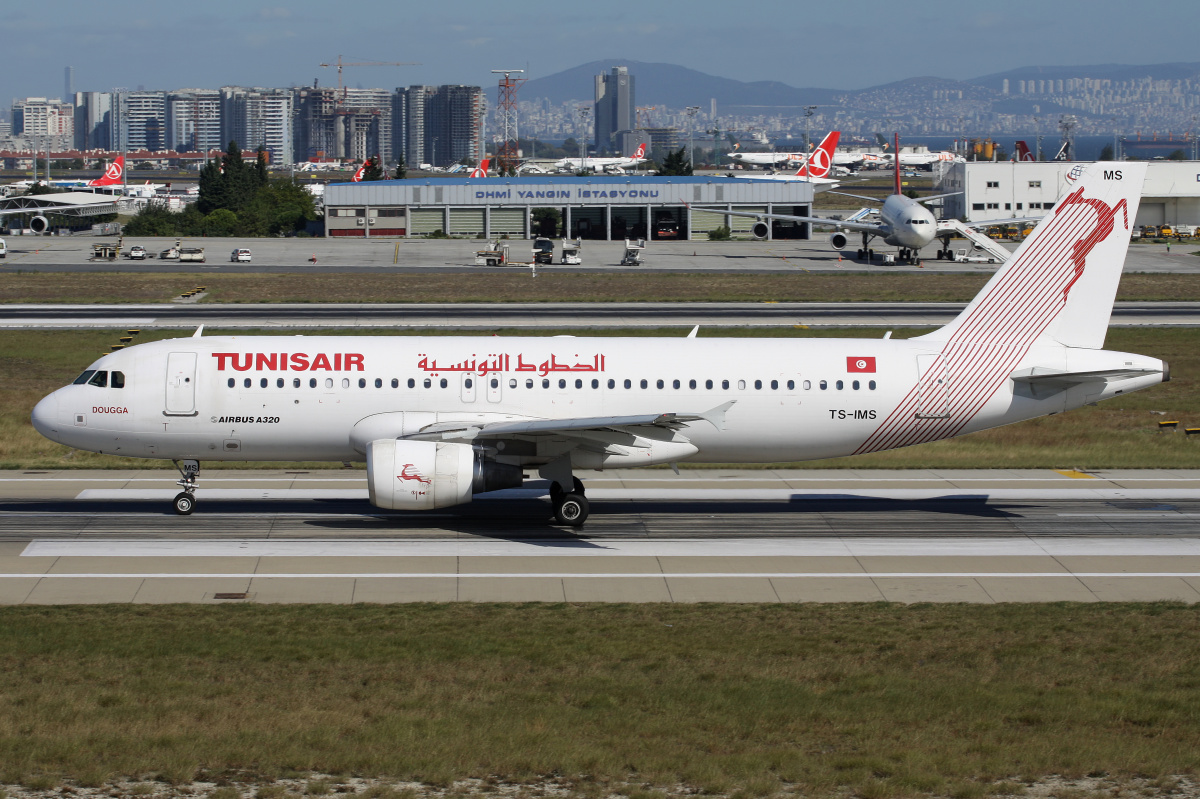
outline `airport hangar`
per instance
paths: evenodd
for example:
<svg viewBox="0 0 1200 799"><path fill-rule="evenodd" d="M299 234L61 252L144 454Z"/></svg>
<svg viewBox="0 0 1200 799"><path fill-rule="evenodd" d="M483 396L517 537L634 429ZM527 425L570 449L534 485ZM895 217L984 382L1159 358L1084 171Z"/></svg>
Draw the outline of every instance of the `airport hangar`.
<svg viewBox="0 0 1200 799"><path fill-rule="evenodd" d="M968 222L1015 217L1039 216L1052 209L1065 182L1065 176L1077 164L1072 162L969 162L951 165L936 188L937 192L962 192L944 199L943 218L958 218ZM1149 161L1137 218L1130 223L1137 225L1200 225L1200 161Z"/></svg>
<svg viewBox="0 0 1200 799"><path fill-rule="evenodd" d="M707 239L709 231L728 224L733 233L748 233L755 219L694 210L686 205L722 207L732 210L810 215L813 196L812 185L804 182L760 181L722 177L597 175L588 177L547 177L391 180L327 185L324 196L326 237L422 238L441 229L451 236L527 239L539 235L608 240L631 238ZM769 238L809 238L808 224L775 222ZM558 209L561 221L556 232L541 229L533 213L539 208ZM675 236L659 236L657 228L665 221L673 221L678 229Z"/></svg>

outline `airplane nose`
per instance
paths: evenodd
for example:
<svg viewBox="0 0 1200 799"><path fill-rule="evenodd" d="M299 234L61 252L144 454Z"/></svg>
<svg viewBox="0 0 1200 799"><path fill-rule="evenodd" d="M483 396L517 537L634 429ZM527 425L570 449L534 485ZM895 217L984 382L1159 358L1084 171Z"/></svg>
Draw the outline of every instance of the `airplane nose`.
<svg viewBox="0 0 1200 799"><path fill-rule="evenodd" d="M42 435L53 440L53 434L57 432L59 416L58 412L59 400L56 393L52 393L38 402L31 414L31 420L34 428Z"/></svg>

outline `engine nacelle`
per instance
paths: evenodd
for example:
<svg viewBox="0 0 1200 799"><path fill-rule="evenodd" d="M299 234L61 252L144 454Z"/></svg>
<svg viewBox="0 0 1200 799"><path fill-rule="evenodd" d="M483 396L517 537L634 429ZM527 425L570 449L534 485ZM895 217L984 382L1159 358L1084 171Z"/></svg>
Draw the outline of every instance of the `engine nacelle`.
<svg viewBox="0 0 1200 799"><path fill-rule="evenodd" d="M407 441L392 439L379 439L369 443L366 448L369 496L372 505L387 509L424 510L447 507L471 502L472 494L520 486L523 478L520 467L487 460L469 444L425 441Z"/></svg>
<svg viewBox="0 0 1200 799"><path fill-rule="evenodd" d="M50 226L47 218L40 215L36 215L30 219L29 226L31 231L36 234L41 234L46 232Z"/></svg>
<svg viewBox="0 0 1200 799"><path fill-rule="evenodd" d="M848 237L843 232L834 232L829 238L829 243L834 250L840 251L845 248L848 242Z"/></svg>
<svg viewBox="0 0 1200 799"><path fill-rule="evenodd" d="M752 235L757 239L762 240L767 238L770 232L768 223L763 221L759 221L754 223L751 229Z"/></svg>

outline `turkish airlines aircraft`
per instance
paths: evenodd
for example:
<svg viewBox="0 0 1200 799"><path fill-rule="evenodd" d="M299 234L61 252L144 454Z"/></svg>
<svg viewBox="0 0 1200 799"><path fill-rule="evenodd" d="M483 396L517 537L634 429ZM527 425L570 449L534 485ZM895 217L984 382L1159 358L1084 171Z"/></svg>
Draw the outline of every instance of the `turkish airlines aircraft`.
<svg viewBox="0 0 1200 799"><path fill-rule="evenodd" d="M814 184L814 191L824 191L838 185L839 181L827 177L831 170L837 145L840 135L840 131L831 131L813 151L811 158L804 158L804 164L794 173L771 173L763 174L753 173L733 176L739 179L748 180L763 180L793 182L806 182Z"/></svg>
<svg viewBox="0 0 1200 799"><path fill-rule="evenodd" d="M1016 160L1023 162L1032 162L1037 160L1035 154L1029 150L1027 143L1023 140L1018 140L1016 143L1017 155Z"/></svg>
<svg viewBox="0 0 1200 799"><path fill-rule="evenodd" d="M19 181L9 185L15 189L27 189L35 184L48 185L59 188L103 187L121 184L124 178L124 155L119 155L106 168L104 174L100 177L89 181L81 180L52 180L48 182L43 180L36 181L28 180Z"/></svg>
<svg viewBox="0 0 1200 799"><path fill-rule="evenodd" d="M490 164L490 159L482 159L477 167L470 173L469 178L487 178Z"/></svg>
<svg viewBox="0 0 1200 799"><path fill-rule="evenodd" d="M581 159L577 158L563 158L553 164L554 168L560 171L579 171L587 169L600 172L634 167L647 161L645 155L647 147L645 143L641 143L634 154L627 157L593 157Z"/></svg>
<svg viewBox="0 0 1200 799"><path fill-rule="evenodd" d="M1101 163L1074 167L1066 195L956 319L932 333L911 339L764 339L511 337L198 337L149 342L101 357L69 385L44 398L33 410L32 423L42 435L73 448L123 456L175 459L184 477L173 507L182 515L193 512L200 460L366 460L370 502L384 509L423 510L467 503L475 493L520 486L527 468L547 479L558 522L579 526L589 514L584 488L572 471L679 462L778 462L837 457L929 442L1064 411L1167 381L1169 367L1158 359L1102 349L1144 178L1145 163Z"/></svg>
<svg viewBox="0 0 1200 799"><path fill-rule="evenodd" d="M740 151L740 144L735 144L734 152L726 153L726 158L734 162L756 166L771 167L781 164L802 163L806 156L804 152L746 152Z"/></svg>

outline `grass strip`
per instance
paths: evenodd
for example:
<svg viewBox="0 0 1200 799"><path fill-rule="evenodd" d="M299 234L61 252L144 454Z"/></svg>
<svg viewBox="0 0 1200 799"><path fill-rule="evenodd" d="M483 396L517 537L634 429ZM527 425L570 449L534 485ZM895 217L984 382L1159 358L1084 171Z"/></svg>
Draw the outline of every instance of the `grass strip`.
<svg viewBox="0 0 1200 799"><path fill-rule="evenodd" d="M1156 422L1167 419L1181 421L1180 428L1200 426L1200 330L1183 328L1122 328L1109 331L1106 348L1163 358L1171 364L1173 381L1094 406L940 442L849 458L770 465L794 468L1065 468L1084 470L1131 468L1200 468L1200 440L1191 440L1181 432L1161 434ZM170 467L168 462L114 457L73 450L44 439L32 427L28 417L38 399L69 382L117 340L117 331L10 331L0 338L0 469L121 468ZM707 328L699 333L706 337L751 336L795 337L799 355L805 338L856 336L879 338L879 330L815 329L785 327L762 330ZM614 336L642 335L681 336L683 329L585 331L581 330L500 330L481 334L549 336L559 334ZM250 463L226 463L229 468L319 468L318 463ZM146 331L140 342L182 336L178 331ZM438 331L396 331L396 335L453 335L457 333ZM346 335L378 335L378 330L322 331ZM899 339L922 331L896 330ZM205 468L221 468L220 462L205 462ZM244 335L255 331L224 331Z"/></svg>
<svg viewBox="0 0 1200 799"><path fill-rule="evenodd" d="M250 771L268 779L299 770L405 779L444 785L463 777L531 780L562 774L587 796L587 785L629 782L762 797L787 788L799 795L858 795L875 799L926 793L970 797L979 783L1101 773L1148 776L1191 773L1200 766L1200 649L1196 608L1179 605L864 605L732 606L478 605L399 606L176 606L10 607L0 611L0 779L8 783L63 776L95 785L115 775L154 775L178 783L205 772Z"/></svg>
<svg viewBox="0 0 1200 799"><path fill-rule="evenodd" d="M310 274L73 273L68 280L56 273L17 272L5 275L0 283L0 303L122 304L166 302L199 285L207 287L204 303L467 303L518 302L969 302L991 275L943 273L888 274L802 272L774 274L715 273L561 273L546 268L534 280L526 270L461 274L363 273ZM1117 299L1129 301L1200 301L1200 274L1131 274L1123 277Z"/></svg>

